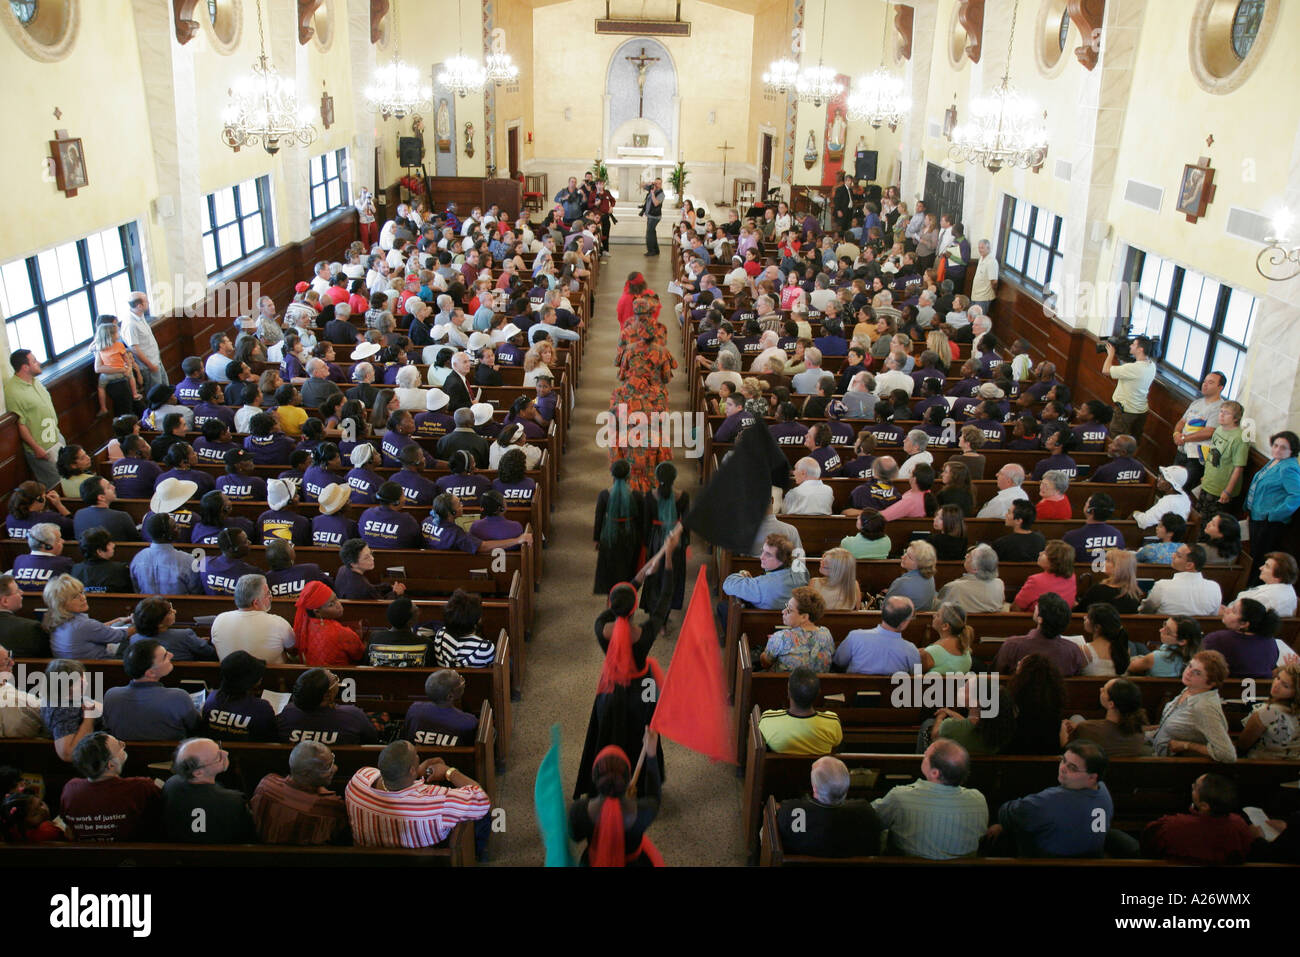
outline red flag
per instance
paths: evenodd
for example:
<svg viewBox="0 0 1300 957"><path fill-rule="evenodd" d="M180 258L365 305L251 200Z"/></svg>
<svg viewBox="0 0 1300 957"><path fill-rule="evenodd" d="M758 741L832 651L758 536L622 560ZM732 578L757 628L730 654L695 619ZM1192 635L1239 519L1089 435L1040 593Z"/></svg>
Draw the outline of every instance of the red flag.
<svg viewBox="0 0 1300 957"><path fill-rule="evenodd" d="M680 632L678 641L651 724L652 729L675 742L715 760L736 763L734 748L735 741L723 674L721 649L718 642L705 567L701 567Z"/></svg>

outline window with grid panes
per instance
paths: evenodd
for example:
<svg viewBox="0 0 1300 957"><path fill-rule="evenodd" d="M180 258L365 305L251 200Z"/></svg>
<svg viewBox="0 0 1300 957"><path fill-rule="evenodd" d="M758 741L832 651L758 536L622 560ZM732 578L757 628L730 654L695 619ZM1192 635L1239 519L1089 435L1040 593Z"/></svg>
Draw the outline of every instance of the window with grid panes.
<svg viewBox="0 0 1300 957"><path fill-rule="evenodd" d="M346 148L328 152L310 160L310 207L312 220L319 219L331 211L348 204L348 189Z"/></svg>
<svg viewBox="0 0 1300 957"><path fill-rule="evenodd" d="M272 245L270 218L270 197L269 176L264 176L208 194L202 205L202 237L206 271L209 276L222 271L231 265Z"/></svg>
<svg viewBox="0 0 1300 957"><path fill-rule="evenodd" d="M1236 399L1244 374L1247 353L1259 304L1254 296L1150 253L1130 247L1128 257L1128 275L1135 286L1128 334L1161 338L1160 371L1196 390L1210 370L1222 372L1228 380L1223 394Z"/></svg>
<svg viewBox="0 0 1300 957"><path fill-rule="evenodd" d="M145 289L145 279L136 224L129 223L45 250L33 256L0 265L0 308L3 312L10 350L30 349L42 363L52 362L75 351L93 338L95 319L102 314L117 315L127 308L126 301L132 289Z"/></svg>
<svg viewBox="0 0 1300 957"><path fill-rule="evenodd" d="M1026 286L1046 290L1054 278L1060 277L1063 254L1060 247L1064 239L1063 219L1055 214L1008 195L1004 200L1003 221L1004 225L1001 246L1000 271L1008 273Z"/></svg>

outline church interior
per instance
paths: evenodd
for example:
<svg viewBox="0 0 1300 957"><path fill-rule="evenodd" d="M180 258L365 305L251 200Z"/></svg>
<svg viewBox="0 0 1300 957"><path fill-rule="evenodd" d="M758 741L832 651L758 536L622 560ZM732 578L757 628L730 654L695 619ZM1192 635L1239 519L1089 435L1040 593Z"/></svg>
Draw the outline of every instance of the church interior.
<svg viewBox="0 0 1300 957"><path fill-rule="evenodd" d="M267 295L282 313L322 264L346 262L349 245L366 236L358 198L369 190L377 228L419 203L433 216L494 206L537 231L571 178L597 170L615 197L607 249L591 259L573 303L582 338L563 344L559 418L542 442L538 501L520 513L534 540L486 570L486 552L401 568L378 550L375 576L437 580L421 600L438 616L457 577L482 597L483 633L501 636L493 668L471 669L466 693L490 731L452 752L491 797L488 866L536 866L550 860L533 788L558 726L563 797L569 800L604 656L590 628L610 602L589 586L601 538L591 510L611 480L598 426L618 388L623 281L636 272L664 299L665 347L679 367L664 391L668 407L716 428L722 413L702 403L694 326L673 321L684 270L677 228L685 204L719 225L781 203L829 231L845 173L878 205L891 186L913 212L920 202L963 226L972 266L984 241L1002 271L989 315L1004 350L1023 339L1034 364L1049 360L1077 397L1110 403L1114 384L1101 369L1107 337L1153 336L1161 350L1135 455L1152 473L1148 498L1122 497L1117 521L1150 504L1157 470L1177 460L1176 428L1208 373L1222 372L1223 396L1241 404L1249 461L1238 494L1270 460L1271 438L1300 425L1300 112L1291 42L1300 40L1300 4L1283 0L380 0L3 0L0 4L0 86L5 90L7 145L0 153L10 226L0 236L1 471L3 499L37 476L10 397L10 355L29 349L57 414L57 432L108 473L114 417L102 412L95 335L101 315L126 315L133 292L146 291L152 331L169 383ZM661 739L667 757L661 806L649 833L671 867L780 864L759 836L776 822L765 801L808 791L807 761L792 772L754 752L749 709L784 707L785 683L764 685L733 622L719 662L729 710L731 763ZM848 760L855 795L888 776L921 774L907 723L837 750L888 752L879 763ZM702 568L718 601L724 571L760 566L695 537L686 554L686 598ZM0 762L52 778L73 773L48 742L0 742ZM723 457L706 445L703 458L676 451L677 487L695 497ZM659 258L646 254L646 183L664 182ZM167 776L170 748L132 742L129 773ZM868 725L884 706L850 681L835 706ZM391 599L345 604L344 620L382 631ZM216 689L218 667L178 661L168 684ZM190 624L234 606L195 595L176 599L176 619ZM129 616L142 595L90 595L91 618ZM684 603L653 649L665 670L683 644ZM73 860L49 844L27 863L114 864L108 844ZM1177 793L1158 813L1182 811L1193 775L1150 771ZM781 613L745 611L755 656ZM1281 779L1241 761L1239 787L1254 796ZM1040 759L1034 790L1056 783L1056 755ZM410 679L386 683L380 697L421 698ZM463 830L454 863L473 863L473 828ZM1292 645L1300 629L1293 603L1277 637ZM28 548L21 536L4 543L4 570ZM37 619L46 606L38 588L17 614ZM221 863L281 863L230 851ZM1128 770L1111 767L1117 810ZM294 623L294 602L275 598L273 610ZM1291 521L1277 546L1293 552L1298 537ZM364 668L337 673L366 692ZM822 550L805 535L810 575ZM1028 633L1036 618L1018 626L980 639ZM496 421L512 408L508 375ZM371 854L356 863L403 864Z"/></svg>

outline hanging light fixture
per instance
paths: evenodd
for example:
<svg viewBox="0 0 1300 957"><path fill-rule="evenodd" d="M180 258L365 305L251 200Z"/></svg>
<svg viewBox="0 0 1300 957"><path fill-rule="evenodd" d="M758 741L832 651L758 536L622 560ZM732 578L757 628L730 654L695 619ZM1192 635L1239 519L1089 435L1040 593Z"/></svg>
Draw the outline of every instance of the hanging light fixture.
<svg viewBox="0 0 1300 957"><path fill-rule="evenodd" d="M885 51L888 33L889 12L887 5L882 25L881 66L868 76L860 77L854 84L847 101L848 118L853 121L867 121L874 130L888 124L892 133L911 110L912 102L903 79L885 70Z"/></svg>
<svg viewBox="0 0 1300 957"><path fill-rule="evenodd" d="M519 71L505 48L505 30L499 27L492 31L490 41L490 51L486 57L486 81L498 86L517 84Z"/></svg>
<svg viewBox="0 0 1300 957"><path fill-rule="evenodd" d="M771 62L762 77L765 98L774 99L779 96L785 96L794 90L799 72L799 64L795 58L783 57ZM801 46L799 29L791 29L791 52L797 57ZM787 22L791 19L792 13L788 11Z"/></svg>
<svg viewBox="0 0 1300 957"><path fill-rule="evenodd" d="M822 57L824 50L825 22L827 18L827 5L824 0L818 66L805 68L799 73L795 86L800 99L817 107L843 93L845 87L838 81L835 69L823 65Z"/></svg>
<svg viewBox="0 0 1300 957"><path fill-rule="evenodd" d="M970 106L971 121L955 127L950 155L956 162L977 162L994 174L1005 166L1031 168L1043 164L1048 150L1048 131L1044 122L1046 115L1035 101L1016 90L1009 82L1012 46L1019 3L1015 2L1011 24L1006 64L1001 81L991 92L974 100Z"/></svg>
<svg viewBox="0 0 1300 957"><path fill-rule="evenodd" d="M280 75L266 53L260 0L256 0L259 37L259 58L252 68L252 74L236 80L229 92L231 99L223 114L222 141L236 152L243 146L261 144L268 154L275 155L283 144L305 146L316 140L316 129L308 119L309 111L299 109L293 81Z"/></svg>
<svg viewBox="0 0 1300 957"><path fill-rule="evenodd" d="M463 4L458 0L458 39L462 39L458 46L459 54L445 62L443 71L437 76L437 83L462 99L470 93L481 94L487 81L487 75L482 63L463 55Z"/></svg>
<svg viewBox="0 0 1300 957"><path fill-rule="evenodd" d="M391 116L400 120L409 114L430 112L432 108L432 87L421 83L420 71L400 59L400 34L397 9L398 5L394 5L392 27L393 55L392 62L377 68L371 83L365 88L364 95L367 109L379 113L385 121Z"/></svg>

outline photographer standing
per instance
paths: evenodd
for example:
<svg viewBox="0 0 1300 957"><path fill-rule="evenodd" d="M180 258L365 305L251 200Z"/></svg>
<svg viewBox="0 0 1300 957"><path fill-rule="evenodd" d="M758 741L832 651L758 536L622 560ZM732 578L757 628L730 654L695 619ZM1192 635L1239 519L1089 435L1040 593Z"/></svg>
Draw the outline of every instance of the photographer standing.
<svg viewBox="0 0 1300 957"><path fill-rule="evenodd" d="M640 184L646 191L646 197L640 214L647 219L646 246L646 256L659 256L659 248L657 238L657 230L662 213L662 206L665 196L662 186L662 178L656 178L652 184Z"/></svg>
<svg viewBox="0 0 1300 957"><path fill-rule="evenodd" d="M1118 381L1113 396L1115 412L1110 427L1112 434L1128 434L1140 441L1148 411L1148 393L1156 372L1156 365L1149 357L1152 341L1143 335L1132 340L1131 348L1133 362L1116 364L1116 351L1114 343L1108 339L1105 343L1106 358L1101 372Z"/></svg>

